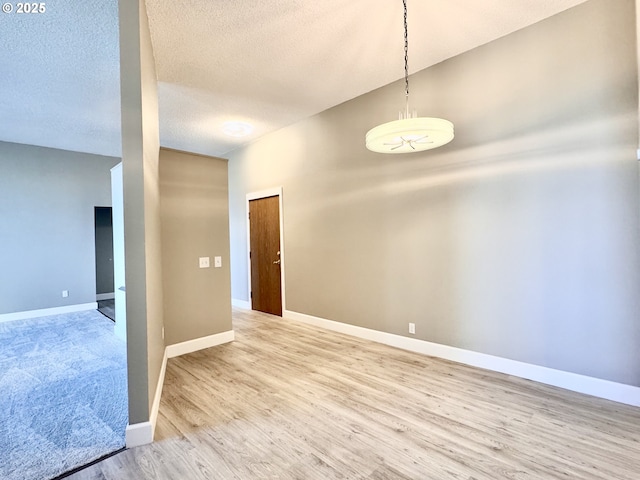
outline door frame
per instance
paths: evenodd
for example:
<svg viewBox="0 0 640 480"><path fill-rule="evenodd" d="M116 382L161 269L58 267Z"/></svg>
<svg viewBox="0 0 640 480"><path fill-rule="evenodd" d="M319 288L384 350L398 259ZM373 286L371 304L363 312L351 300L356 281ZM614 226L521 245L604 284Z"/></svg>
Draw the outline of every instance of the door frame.
<svg viewBox="0 0 640 480"><path fill-rule="evenodd" d="M284 232L283 209L283 186L272 188L246 194L245 216L247 236L246 248L248 289L248 298L249 310L252 306L251 291L251 262L250 253L251 243L249 215L249 201L270 197L277 196L279 201L279 221L280 251L281 293L282 313L284 317L286 309L285 284L285 249Z"/></svg>
<svg viewBox="0 0 640 480"><path fill-rule="evenodd" d="M124 213L124 199L123 164L121 161L111 169L111 181L112 213L113 235L114 255L113 259L114 273L114 287L116 323L114 331L117 336L126 341L127 337L126 293L125 282L126 271L125 252Z"/></svg>

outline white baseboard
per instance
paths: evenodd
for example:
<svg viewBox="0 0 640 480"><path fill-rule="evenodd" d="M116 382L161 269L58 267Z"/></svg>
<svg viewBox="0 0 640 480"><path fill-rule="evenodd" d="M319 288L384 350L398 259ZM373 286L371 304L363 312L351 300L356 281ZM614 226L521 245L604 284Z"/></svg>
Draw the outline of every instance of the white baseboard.
<svg viewBox="0 0 640 480"><path fill-rule="evenodd" d="M113 292L108 293L96 294L96 301L108 300L116 298L115 297L115 293Z"/></svg>
<svg viewBox="0 0 640 480"><path fill-rule="evenodd" d="M168 357L167 348L165 348L163 360L154 398L150 414L150 421L152 428L152 432L151 439L153 440L159 410L162 391L166 372L167 362Z"/></svg>
<svg viewBox="0 0 640 480"><path fill-rule="evenodd" d="M251 302L243 300L236 299L232 299L232 306L239 307L237 308L251 309Z"/></svg>
<svg viewBox="0 0 640 480"><path fill-rule="evenodd" d="M156 389L155 394L150 413L150 418L148 422L143 422L127 426L125 434L125 439L126 447L129 448L145 445L153 442L163 387L166 372L167 360L167 352L165 347L165 351Z"/></svg>
<svg viewBox="0 0 640 480"><path fill-rule="evenodd" d="M167 358L172 358L215 346L234 341L235 337L234 330L224 332L204 337L167 346L166 349L166 354Z"/></svg>
<svg viewBox="0 0 640 480"><path fill-rule="evenodd" d="M0 314L0 323L10 321L42 317L46 316L70 313L91 310L96 310L98 307L96 302L91 302L89 303L72 305L34 310L10 313L4 314Z"/></svg>
<svg viewBox="0 0 640 480"><path fill-rule="evenodd" d="M132 448L152 443L153 441L154 428L151 422L140 422L142 423L130 424L126 427L125 440L126 448Z"/></svg>
<svg viewBox="0 0 640 480"><path fill-rule="evenodd" d="M330 330L368 340L422 354L441 358L476 367L507 374L574 391L634 406L640 406L640 387L633 386L517 361L449 346L378 331L290 311L284 311L284 317Z"/></svg>
<svg viewBox="0 0 640 480"><path fill-rule="evenodd" d="M166 371L168 358L171 358L233 341L235 338L234 330L229 331L176 344L167 346L165 351L153 402L151 408L149 421L127 426L125 438L126 438L126 447L130 448L147 444L152 443L154 436Z"/></svg>

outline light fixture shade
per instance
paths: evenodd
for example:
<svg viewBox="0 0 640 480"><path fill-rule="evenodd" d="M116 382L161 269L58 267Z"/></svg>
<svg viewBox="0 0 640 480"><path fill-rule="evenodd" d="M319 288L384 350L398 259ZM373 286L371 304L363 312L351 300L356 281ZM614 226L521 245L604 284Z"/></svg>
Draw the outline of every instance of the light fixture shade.
<svg viewBox="0 0 640 480"><path fill-rule="evenodd" d="M454 137L454 124L444 119L428 117L418 117L416 118L405 118L385 123L375 127L368 131L365 138L366 148L372 151L382 153L408 153L437 148L450 142Z"/></svg>

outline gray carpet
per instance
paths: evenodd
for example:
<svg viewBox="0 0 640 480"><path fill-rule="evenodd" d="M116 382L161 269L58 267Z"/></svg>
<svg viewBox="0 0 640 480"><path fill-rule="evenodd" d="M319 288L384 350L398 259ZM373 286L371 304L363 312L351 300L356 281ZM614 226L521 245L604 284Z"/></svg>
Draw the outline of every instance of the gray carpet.
<svg viewBox="0 0 640 480"><path fill-rule="evenodd" d="M96 311L92 311L0 323L0 480L41 480L50 479L124 447L124 437L127 421L126 344L113 334L114 323Z"/></svg>

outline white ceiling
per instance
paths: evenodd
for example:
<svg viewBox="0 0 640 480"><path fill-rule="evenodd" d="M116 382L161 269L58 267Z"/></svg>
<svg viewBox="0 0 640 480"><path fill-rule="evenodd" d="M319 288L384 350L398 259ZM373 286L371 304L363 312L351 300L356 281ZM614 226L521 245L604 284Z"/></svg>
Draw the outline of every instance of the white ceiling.
<svg viewBox="0 0 640 480"><path fill-rule="evenodd" d="M160 134L162 146L219 156L255 138L319 112L403 77L402 0L146 0L159 82ZM117 156L121 155L120 128L117 0L57 0L46 3L47 11L42 14L0 14L0 140ZM528 26L586 0L408 0L410 72L414 72ZM255 127L255 133L242 139L230 138L220 131L223 123L230 120L250 121Z"/></svg>
<svg viewBox="0 0 640 480"><path fill-rule="evenodd" d="M55 0L45 2L46 11L42 13L20 14L15 11L16 1L6 1L15 8L12 13L0 13L0 140L5 141L119 156L121 151L120 125L118 23L117 12L117 0Z"/></svg>

